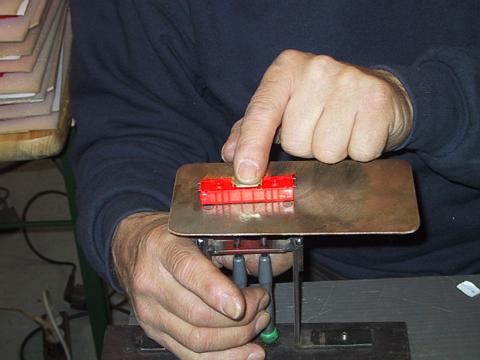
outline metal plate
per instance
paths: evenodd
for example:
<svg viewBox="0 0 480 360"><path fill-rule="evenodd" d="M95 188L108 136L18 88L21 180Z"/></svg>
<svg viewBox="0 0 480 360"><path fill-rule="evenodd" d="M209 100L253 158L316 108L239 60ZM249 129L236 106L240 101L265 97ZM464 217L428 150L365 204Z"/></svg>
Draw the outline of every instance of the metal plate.
<svg viewBox="0 0 480 360"><path fill-rule="evenodd" d="M402 234L414 232L419 226L419 217L411 168L407 162L400 160L379 160L363 163L348 160L332 165L312 161L271 162L266 175L281 175L295 173L296 177L295 199L294 203L267 203L222 205L203 207L200 203L198 192L198 182L205 177L224 177L233 176L233 169L230 164L220 163L202 163L185 165L178 169L174 190L169 222L169 230L176 235L187 236L243 236L266 235L320 235L343 234Z"/></svg>

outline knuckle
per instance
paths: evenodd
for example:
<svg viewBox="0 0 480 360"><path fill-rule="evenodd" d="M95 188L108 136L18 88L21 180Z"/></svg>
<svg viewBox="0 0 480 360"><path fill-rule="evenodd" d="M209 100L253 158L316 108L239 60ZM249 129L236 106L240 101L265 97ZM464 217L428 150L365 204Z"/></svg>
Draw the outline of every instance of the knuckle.
<svg viewBox="0 0 480 360"><path fill-rule="evenodd" d="M338 84L341 89L354 89L360 83L362 78L366 75L359 69L353 66L346 66L342 70L339 76L338 80Z"/></svg>
<svg viewBox="0 0 480 360"><path fill-rule="evenodd" d="M148 325L151 323L151 308L142 302L139 302L141 303L135 305L134 310L135 315L139 323L146 332L148 328L152 332L152 328Z"/></svg>
<svg viewBox="0 0 480 360"><path fill-rule="evenodd" d="M279 254L273 254L272 257L272 266L274 274L274 275L278 275L289 269L292 266L293 262L293 255L292 251L287 253Z"/></svg>
<svg viewBox="0 0 480 360"><path fill-rule="evenodd" d="M179 279L189 282L193 279L195 272L195 255L190 251L183 249L176 248L170 252L171 272Z"/></svg>
<svg viewBox="0 0 480 360"><path fill-rule="evenodd" d="M171 338L164 333L162 332L154 336L149 336L153 339L154 339L160 344L170 350L173 348L174 344Z"/></svg>
<svg viewBox="0 0 480 360"><path fill-rule="evenodd" d="M213 345L212 337L207 335L203 329L199 328L193 328L188 334L185 346L186 345L193 351L199 353L205 352L211 350Z"/></svg>
<svg viewBox="0 0 480 360"><path fill-rule="evenodd" d="M248 117L250 122L258 121L261 122L268 120L272 115L280 111L280 106L272 95L265 92L257 92L252 98L247 108L245 113L245 117ZM270 79L266 81L268 88L271 83L277 82L278 80Z"/></svg>
<svg viewBox="0 0 480 360"><path fill-rule="evenodd" d="M193 325L197 325L196 323L197 315L197 311L194 307L189 304L186 308L185 313L185 320L189 323Z"/></svg>
<svg viewBox="0 0 480 360"><path fill-rule="evenodd" d="M189 323L195 326L205 326L212 323L214 321L214 317L213 312L208 309L204 308L199 309L195 304L191 303L187 306L185 317L185 320Z"/></svg>
<svg viewBox="0 0 480 360"><path fill-rule="evenodd" d="M253 153L259 149L259 144L262 138L262 134L258 134L251 132L253 133L244 133L244 136L239 139L237 146L237 154L242 154L242 155L248 152Z"/></svg>
<svg viewBox="0 0 480 360"><path fill-rule="evenodd" d="M345 159L347 156L346 152L336 151L327 150L323 148L318 147L314 147L313 150L314 157L318 160L325 163L332 164L333 164Z"/></svg>
<svg viewBox="0 0 480 360"><path fill-rule="evenodd" d="M378 157L379 156L378 152L374 149L368 148L364 146L358 145L352 145L349 149L349 156L354 160L364 162L370 161Z"/></svg>
<svg viewBox="0 0 480 360"><path fill-rule="evenodd" d="M244 326L244 330L240 331L240 333L236 337L238 347L247 343L253 339L257 334L254 323L252 321L251 326L245 327Z"/></svg>
<svg viewBox="0 0 480 360"><path fill-rule="evenodd" d="M238 132L240 130L243 120L244 119L239 119L241 120L236 121L232 127L231 129L231 133Z"/></svg>
<svg viewBox="0 0 480 360"><path fill-rule="evenodd" d="M333 66L337 66L340 63L332 57L327 55L318 55L311 59L312 66L313 65L319 68L329 68Z"/></svg>
<svg viewBox="0 0 480 360"><path fill-rule="evenodd" d="M290 137L283 138L282 136L281 143L282 149L287 153L297 157L308 158L312 157L312 153L309 144L305 144L305 142L298 139L293 139Z"/></svg>
<svg viewBox="0 0 480 360"><path fill-rule="evenodd" d="M157 292L156 288L153 284L153 282L150 275L149 276L149 271L142 266L137 266L133 275L133 281L131 286L133 293L137 295L141 294L145 295L150 294Z"/></svg>
<svg viewBox="0 0 480 360"><path fill-rule="evenodd" d="M380 81L372 87L368 94L368 102L374 107L379 108L383 108L388 107L390 103L392 98L392 90L390 86L386 83L382 81Z"/></svg>
<svg viewBox="0 0 480 360"><path fill-rule="evenodd" d="M280 65L286 62L296 61L299 58L304 54L301 51L293 49L285 49L280 53L276 59L275 58L274 64L280 64Z"/></svg>
<svg viewBox="0 0 480 360"><path fill-rule="evenodd" d="M145 333L149 338L157 338L158 340L158 333L155 331L154 331L153 327L147 325L143 322L139 321L139 323L141 326L141 327Z"/></svg>
<svg viewBox="0 0 480 360"><path fill-rule="evenodd" d="M322 79L326 76L330 76L334 74L339 72L342 68L343 64L337 61L333 58L327 55L318 55L310 59L307 69L307 73L310 78L317 79Z"/></svg>

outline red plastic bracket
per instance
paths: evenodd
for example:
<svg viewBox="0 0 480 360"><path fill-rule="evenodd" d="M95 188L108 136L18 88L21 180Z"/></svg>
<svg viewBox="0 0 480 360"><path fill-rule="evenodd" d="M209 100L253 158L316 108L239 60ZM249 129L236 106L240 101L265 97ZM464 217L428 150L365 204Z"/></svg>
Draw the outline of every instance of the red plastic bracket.
<svg viewBox="0 0 480 360"><path fill-rule="evenodd" d="M263 177L262 181L259 185L251 186L237 186L234 182L232 178L206 178L201 180L199 184L200 201L202 205L240 204L247 203L289 202L294 201L295 174L290 175L274 176L267 176Z"/></svg>

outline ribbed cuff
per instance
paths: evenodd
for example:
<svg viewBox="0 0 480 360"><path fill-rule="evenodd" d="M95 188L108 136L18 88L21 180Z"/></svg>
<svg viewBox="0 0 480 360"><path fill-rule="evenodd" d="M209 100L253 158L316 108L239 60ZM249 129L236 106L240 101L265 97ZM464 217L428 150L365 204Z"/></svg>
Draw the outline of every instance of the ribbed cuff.
<svg viewBox="0 0 480 360"><path fill-rule="evenodd" d="M397 77L404 87L409 95L413 106L413 121L412 130L409 136L397 150L402 148L424 152L437 156L453 151L464 135L468 125L465 119L463 102L456 78L448 65L438 61L424 61L420 65L411 67L397 66L376 66L375 68L388 71Z"/></svg>

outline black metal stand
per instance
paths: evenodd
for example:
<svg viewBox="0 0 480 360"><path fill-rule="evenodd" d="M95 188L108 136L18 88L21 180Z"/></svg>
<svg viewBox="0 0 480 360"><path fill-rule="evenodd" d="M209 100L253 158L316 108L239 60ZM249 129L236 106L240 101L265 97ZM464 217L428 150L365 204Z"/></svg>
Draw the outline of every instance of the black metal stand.
<svg viewBox="0 0 480 360"><path fill-rule="evenodd" d="M261 249L267 252L281 252L290 251L294 252L293 273L294 324L275 324L280 333L279 339L274 345L266 345L258 341L265 349L268 359L311 360L309 359L336 360L410 360L409 344L406 324L402 322L333 323L302 323L301 311L302 299L302 283L301 274L303 270L303 241L301 237L293 237L284 243L272 241ZM135 338L138 356L153 356L157 359L162 360L177 359L174 355L141 332ZM212 243L208 240L196 241L201 249L209 256L225 252L231 254L232 250L225 250L222 243ZM246 251L239 246L233 252L240 253ZM117 334L118 339L123 339L124 335ZM105 360L109 360L111 358L103 356ZM258 251L250 248L251 252Z"/></svg>
<svg viewBox="0 0 480 360"><path fill-rule="evenodd" d="M300 348L295 345L294 329L292 324L276 324L281 334L279 341L273 345L264 345L268 359L308 360L312 359L333 360L411 360L406 324L401 322L373 322L371 323L331 323L315 324L309 323L303 324L302 339L304 344L310 344ZM173 360L178 359L164 348L145 336L140 326L117 326L108 328L103 360L116 360L121 352L123 360L151 359L166 360Z"/></svg>

